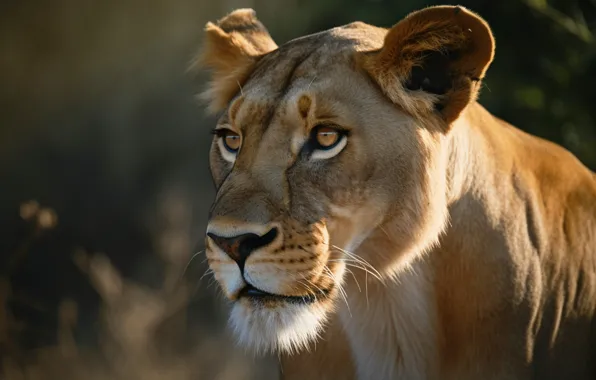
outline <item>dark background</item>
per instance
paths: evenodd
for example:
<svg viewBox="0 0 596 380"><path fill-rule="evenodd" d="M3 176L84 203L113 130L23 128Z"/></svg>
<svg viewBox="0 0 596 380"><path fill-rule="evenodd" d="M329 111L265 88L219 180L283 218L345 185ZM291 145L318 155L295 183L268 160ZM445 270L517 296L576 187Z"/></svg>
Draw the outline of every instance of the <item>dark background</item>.
<svg viewBox="0 0 596 380"><path fill-rule="evenodd" d="M439 3L419 0L228 0L219 2L203 0L1 0L0 5L0 227L0 379L223 379L275 378L274 358L256 359L233 346L233 340L225 330L226 306L219 295L200 252L206 217L213 193L207 160L212 123L195 97L206 77L190 75L186 70L199 47L204 24L238 7L253 7L279 44L296 37L357 20L388 27L413 10ZM489 70L480 100L491 112L529 132L564 145L592 169L596 169L596 0L472 0L458 2L482 15L492 27L497 42L496 59Z"/></svg>

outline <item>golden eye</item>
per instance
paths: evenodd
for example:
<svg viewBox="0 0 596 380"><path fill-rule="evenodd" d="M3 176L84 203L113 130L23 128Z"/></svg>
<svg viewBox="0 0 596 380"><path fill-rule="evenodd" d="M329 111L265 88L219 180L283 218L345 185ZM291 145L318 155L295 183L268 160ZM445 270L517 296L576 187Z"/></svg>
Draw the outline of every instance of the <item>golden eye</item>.
<svg viewBox="0 0 596 380"><path fill-rule="evenodd" d="M239 149L241 147L242 139L240 135L236 133L229 130L227 130L222 134L221 139L222 137L224 147L229 151L233 153L236 153Z"/></svg>
<svg viewBox="0 0 596 380"><path fill-rule="evenodd" d="M315 134L317 149L329 149L335 146L340 140L341 136L340 132L334 129L329 127L322 126L316 128Z"/></svg>

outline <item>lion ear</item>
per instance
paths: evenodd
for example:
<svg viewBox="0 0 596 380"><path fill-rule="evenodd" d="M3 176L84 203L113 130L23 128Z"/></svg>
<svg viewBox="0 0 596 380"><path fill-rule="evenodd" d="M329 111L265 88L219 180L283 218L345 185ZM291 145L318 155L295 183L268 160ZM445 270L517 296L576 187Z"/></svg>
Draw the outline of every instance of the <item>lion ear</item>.
<svg viewBox="0 0 596 380"><path fill-rule="evenodd" d="M484 75L494 56L494 38L488 25L481 17L462 7L454 6L435 6L412 13L389 30L385 38L383 47L379 50L366 53L361 57L363 66L391 100L413 115L424 116L431 112L437 113L449 126L460 114L469 103L475 101Z"/></svg>
<svg viewBox="0 0 596 380"><path fill-rule="evenodd" d="M205 33L203 46L198 58L193 64L194 67L205 67L211 70L211 80L206 91L202 94L202 98L210 102L209 107L211 111L217 111L221 109L240 91L240 87L248 77L260 57L274 50L278 47L271 37L264 25L257 19L255 10L246 8L236 10L214 23L208 22L205 27Z"/></svg>

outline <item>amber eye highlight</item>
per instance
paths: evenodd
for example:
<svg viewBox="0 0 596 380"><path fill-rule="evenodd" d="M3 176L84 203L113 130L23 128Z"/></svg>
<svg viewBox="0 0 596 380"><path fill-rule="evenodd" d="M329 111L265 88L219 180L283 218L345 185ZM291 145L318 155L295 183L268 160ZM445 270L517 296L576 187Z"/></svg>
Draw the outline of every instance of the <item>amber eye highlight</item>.
<svg viewBox="0 0 596 380"><path fill-rule="evenodd" d="M348 132L344 130L322 125L312 128L310 135L308 145L312 152L310 157L315 160L328 159L334 157L346 147L348 136Z"/></svg>
<svg viewBox="0 0 596 380"><path fill-rule="evenodd" d="M314 133L314 137L316 144L316 149L320 149L324 150L326 149L330 149L336 145L340 140L342 136L339 131L329 127L324 126L320 126L315 128Z"/></svg>
<svg viewBox="0 0 596 380"><path fill-rule="evenodd" d="M241 146L242 141L241 136L231 131L227 130L225 135L222 137L223 143L225 148L231 152L236 153L239 149Z"/></svg>
<svg viewBox="0 0 596 380"><path fill-rule="evenodd" d="M242 137L237 133L229 129L222 128L212 130L212 133L216 135L219 139L222 146L229 152L235 154L240 149L242 142Z"/></svg>
<svg viewBox="0 0 596 380"><path fill-rule="evenodd" d="M218 150L223 158L227 161L231 163L235 161L237 154L240 149L242 145L242 140L243 140L241 135L229 129L220 127L212 130L212 134L216 136L215 142L219 148Z"/></svg>

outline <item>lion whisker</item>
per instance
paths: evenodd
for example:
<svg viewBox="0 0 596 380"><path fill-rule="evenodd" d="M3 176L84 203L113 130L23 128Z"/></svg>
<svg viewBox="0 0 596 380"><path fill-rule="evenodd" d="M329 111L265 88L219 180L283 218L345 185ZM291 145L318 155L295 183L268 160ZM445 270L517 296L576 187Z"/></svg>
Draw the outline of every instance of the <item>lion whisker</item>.
<svg viewBox="0 0 596 380"><path fill-rule="evenodd" d="M212 269L208 268L207 268L203 274L199 279L198 282L200 283L203 279L206 276L210 274L212 274L215 272Z"/></svg>
<svg viewBox="0 0 596 380"><path fill-rule="evenodd" d="M347 298L347 293L346 293L342 283L341 282L337 280L337 278L333 272L326 266L322 267L325 273L322 274L329 276L327 277L329 278L335 282L338 288L339 293L341 294L346 304L350 316L352 316L350 307Z"/></svg>
<svg viewBox="0 0 596 380"><path fill-rule="evenodd" d="M350 267L359 269L370 274L374 277L380 281L381 281L376 274L372 272L359 262L354 260L343 258L341 259L335 259L327 261L329 262L342 262L346 264L346 266L350 266Z"/></svg>
<svg viewBox="0 0 596 380"><path fill-rule="evenodd" d="M206 252L205 251L204 249L193 254L186 265L183 271L182 275L183 277L186 273L190 265L195 258L202 253ZM202 263L203 263L207 260L206 257Z"/></svg>
<svg viewBox="0 0 596 380"><path fill-rule="evenodd" d="M309 90L311 86L317 77L317 76L316 74L310 82L307 88L307 90Z"/></svg>
<svg viewBox="0 0 596 380"><path fill-rule="evenodd" d="M359 283L355 275L352 270L347 267L348 266L346 263L346 267L345 270L353 277L354 281L356 284L358 288L359 292L361 292L361 288Z"/></svg>
<svg viewBox="0 0 596 380"><path fill-rule="evenodd" d="M313 287L319 292L324 295L325 293L322 289L310 280L303 276L303 280L306 281L306 284L302 283L302 282L300 279L299 282L301 283L306 287L307 291L308 292L316 298L316 293L310 288L311 286Z"/></svg>
<svg viewBox="0 0 596 380"><path fill-rule="evenodd" d="M382 277L382 276L378 270L367 261L362 258L356 254L343 249L334 245L332 247L338 250L350 258L366 267L370 269L371 271L370 273L382 283L384 284L385 282Z"/></svg>
<svg viewBox="0 0 596 380"><path fill-rule="evenodd" d="M346 263L346 267L350 267L359 269L365 272L365 295L367 303L367 308L369 307L368 288L368 275L369 273L378 280L384 285L386 284L382 281L373 273L357 261L347 258L340 258L342 259L329 260L330 262L339 261ZM358 288L361 293L361 288L357 280L356 282ZM350 271L355 280L354 272ZM353 263L359 264L357 265Z"/></svg>
<svg viewBox="0 0 596 380"><path fill-rule="evenodd" d="M353 252L348 251L344 249L342 249L336 246L334 246L335 248L340 250L343 253L349 257L361 263L369 268L373 271L381 278L381 274L367 261L360 256Z"/></svg>
<svg viewBox="0 0 596 380"><path fill-rule="evenodd" d="M325 295L325 291L313 282L307 278L305 274L300 274L302 278L302 280L297 280L301 283L301 284L305 286L308 292L316 298L317 294L310 287L314 287L317 291L323 295ZM306 284L301 281L303 280L306 281Z"/></svg>

